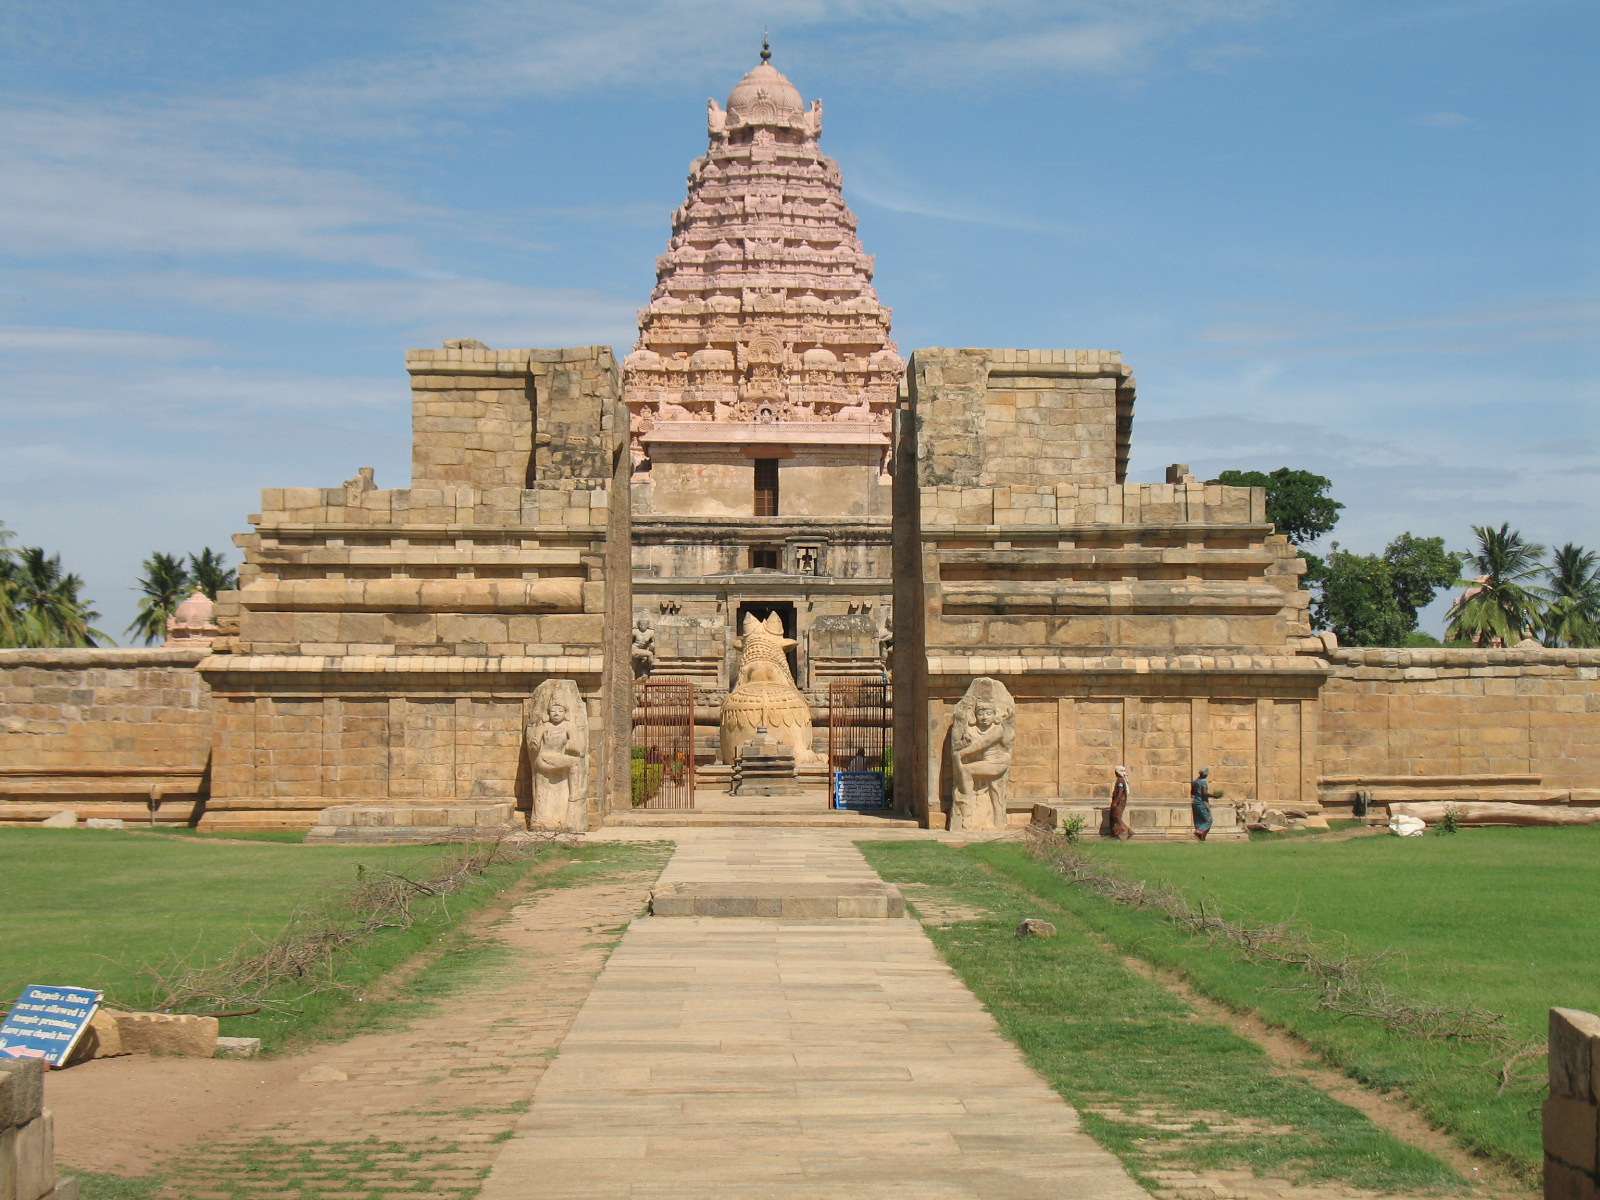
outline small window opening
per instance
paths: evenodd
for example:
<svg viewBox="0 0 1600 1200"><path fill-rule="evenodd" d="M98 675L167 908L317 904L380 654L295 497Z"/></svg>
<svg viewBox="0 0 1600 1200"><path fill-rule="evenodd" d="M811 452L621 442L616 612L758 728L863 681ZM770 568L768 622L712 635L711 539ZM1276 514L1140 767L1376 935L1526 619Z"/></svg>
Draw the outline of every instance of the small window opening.
<svg viewBox="0 0 1600 1200"><path fill-rule="evenodd" d="M751 546L749 554L749 565L751 569L781 570L781 549L776 546Z"/></svg>
<svg viewBox="0 0 1600 1200"><path fill-rule="evenodd" d="M754 464L755 471L754 516L779 516L779 491L778 468L779 464L777 459L755 459Z"/></svg>

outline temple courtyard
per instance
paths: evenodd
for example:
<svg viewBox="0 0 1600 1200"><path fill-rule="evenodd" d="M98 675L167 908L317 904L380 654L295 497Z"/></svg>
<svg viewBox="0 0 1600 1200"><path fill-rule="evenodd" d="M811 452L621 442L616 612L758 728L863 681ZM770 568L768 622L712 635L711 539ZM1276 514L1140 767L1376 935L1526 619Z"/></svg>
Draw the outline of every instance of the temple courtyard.
<svg viewBox="0 0 1600 1200"><path fill-rule="evenodd" d="M91 1197L237 1198L767 1196L1288 1198L1445 1194L1527 1195L1537 1170L1538 1115L1527 1111L1544 1062L1499 1082L1478 1063L1492 1047L1408 1059L1399 1038L1366 1021L1341 1044L1317 1028L1314 1003L1299 1012L1234 953L1160 931L1028 872L1048 870L1013 833L976 841L926 830L716 826L610 829L569 847L544 846L520 880L420 953L338 995L313 1028L289 1032L253 1061L132 1056L94 1059L48 1077L60 1162ZM1419 842L1350 830L1219 847L1115 846L1095 856L1135 879L1158 869L1191 885L1216 868L1229 873L1229 908L1247 914L1252 885L1291 905L1283 879L1378 887L1403 856L1415 879L1391 890L1393 905L1423 903L1453 871L1475 871L1483 903L1427 907L1387 975L1405 997L1502 1015L1523 1037L1537 1038L1540 1006L1595 993L1593 967L1560 949L1597 926L1593 830L1483 830ZM95 855L119 838L149 853L174 844L196 862L249 843L154 834L16 832L4 840L77 838ZM1471 934L1509 896L1525 911L1523 980L1505 977L1502 949ZM1325 896L1304 901L1309 930L1367 956L1380 921L1339 922ZM283 863L349 851L259 842L252 849ZM1524 866L1546 861L1575 889L1558 898ZM1018 914L1055 924L1052 937L1018 937ZM259 1015L225 1021L228 1031L276 1034ZM1389 1064L1389 1079L1368 1079L1375 1058Z"/></svg>

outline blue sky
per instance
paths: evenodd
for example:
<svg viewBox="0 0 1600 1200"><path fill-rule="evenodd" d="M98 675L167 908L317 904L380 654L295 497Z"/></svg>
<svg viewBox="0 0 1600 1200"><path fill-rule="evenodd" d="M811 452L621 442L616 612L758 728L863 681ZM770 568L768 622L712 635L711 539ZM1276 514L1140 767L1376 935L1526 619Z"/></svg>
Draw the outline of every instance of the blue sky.
<svg viewBox="0 0 1600 1200"><path fill-rule="evenodd" d="M827 108L823 147L838 160L903 351L932 344L1121 349L1140 380L1132 478L1152 480L1176 460L1207 476L1227 467L1306 467L1329 476L1347 509L1335 538L1366 552L1405 529L1467 546L1470 524L1509 521L1533 539L1600 546L1600 88L1600 7L1587 0L1081 0L814 0L794 3L331 0L316 3L11 0L0 17L0 163L0 519L24 542L60 552L116 633L132 618L139 561L152 551L227 547L268 486L333 486L371 464L382 487L404 485L410 456L404 349L472 335L495 347L629 343L692 158L705 148L705 97L725 98L771 26L775 64Z"/></svg>

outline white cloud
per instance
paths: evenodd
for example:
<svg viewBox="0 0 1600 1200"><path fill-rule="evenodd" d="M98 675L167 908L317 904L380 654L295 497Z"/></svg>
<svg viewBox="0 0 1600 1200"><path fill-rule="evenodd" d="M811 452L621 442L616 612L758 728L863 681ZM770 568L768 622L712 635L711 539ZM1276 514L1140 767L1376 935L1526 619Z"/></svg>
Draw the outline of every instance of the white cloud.
<svg viewBox="0 0 1600 1200"><path fill-rule="evenodd" d="M444 338L472 336L501 347L615 343L633 339L637 309L646 297L622 297L586 289L539 288L480 278L288 279L177 271L93 276L37 271L25 277L31 291L56 297L153 301L207 311L406 331L404 335L435 342Z"/></svg>
<svg viewBox="0 0 1600 1200"><path fill-rule="evenodd" d="M0 325L0 350L25 355L63 355L75 357L162 358L191 358L214 352L218 348L215 343L202 339L125 330L15 325Z"/></svg>
<svg viewBox="0 0 1600 1200"><path fill-rule="evenodd" d="M15 106L0 111L0 156L7 161L7 185L0 193L0 247L18 255L151 254L277 255L316 261L406 267L420 262L409 235L394 230L442 215L345 171L299 165L264 148L258 138L217 126L214 113L165 105L115 108Z"/></svg>
<svg viewBox="0 0 1600 1200"><path fill-rule="evenodd" d="M1496 352L1507 346L1574 341L1600 336L1600 301L1575 300L1534 303L1520 306L1423 315L1380 322L1356 321L1339 314L1310 313L1267 320L1215 323L1199 330L1198 340L1241 354L1269 353L1289 357L1317 357L1407 353L1479 354Z"/></svg>

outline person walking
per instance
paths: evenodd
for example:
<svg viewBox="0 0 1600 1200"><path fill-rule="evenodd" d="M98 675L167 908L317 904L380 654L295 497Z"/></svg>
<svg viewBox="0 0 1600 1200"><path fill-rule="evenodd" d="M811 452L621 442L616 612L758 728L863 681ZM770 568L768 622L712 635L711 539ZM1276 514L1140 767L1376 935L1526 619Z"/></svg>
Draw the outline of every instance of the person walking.
<svg viewBox="0 0 1600 1200"><path fill-rule="evenodd" d="M1109 816L1112 835L1120 840L1126 841L1132 837L1133 832L1125 817L1125 812L1129 797L1128 771L1126 767L1120 765L1115 768L1116 778L1112 789Z"/></svg>
<svg viewBox="0 0 1600 1200"><path fill-rule="evenodd" d="M1191 799L1196 840L1204 841L1213 824L1210 802L1209 768L1203 767L1191 784Z"/></svg>

